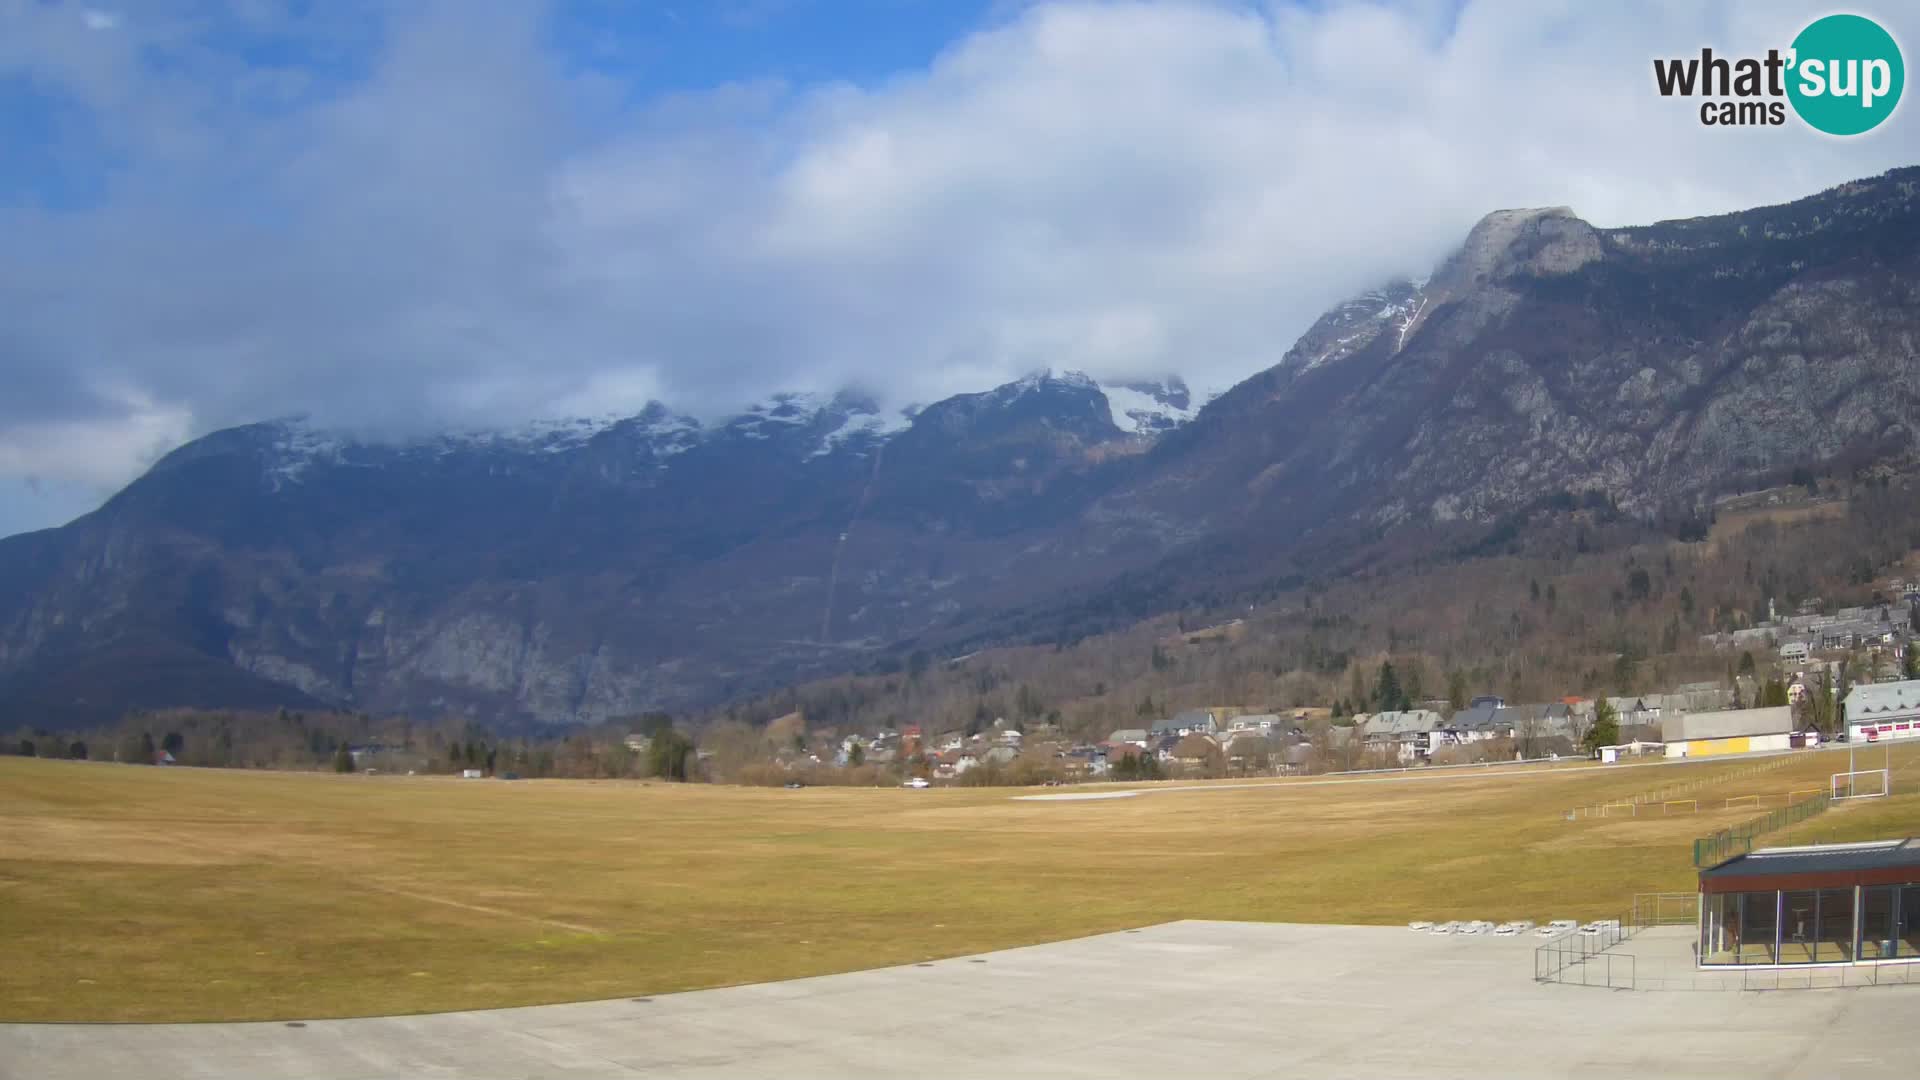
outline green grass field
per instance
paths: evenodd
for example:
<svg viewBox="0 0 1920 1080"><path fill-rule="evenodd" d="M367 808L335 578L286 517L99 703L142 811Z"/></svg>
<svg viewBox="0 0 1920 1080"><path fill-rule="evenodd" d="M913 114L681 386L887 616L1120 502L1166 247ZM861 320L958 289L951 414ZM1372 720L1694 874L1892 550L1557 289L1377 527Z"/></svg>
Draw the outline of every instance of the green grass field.
<svg viewBox="0 0 1920 1080"><path fill-rule="evenodd" d="M0 758L0 1020L190 1020L322 1017L501 1006L646 994L835 972L1028 944L1184 918L1392 924L1414 918L1580 918L1618 914L1638 891L1691 890L1690 839L1753 813L1705 809L1696 814L1566 822L1563 810L1738 767L1739 761L1645 768L1535 770L1516 780L1491 775L1170 791L1101 802L1019 802L1005 789L930 790L754 789L613 782L513 782L166 769ZM1850 805L1809 823L1893 835L1920 833L1920 799L1894 798ZM1728 781L1728 792L1824 787L1837 755L1820 752L1757 780ZM1906 777L1920 767L1918 746L1894 757Z"/></svg>

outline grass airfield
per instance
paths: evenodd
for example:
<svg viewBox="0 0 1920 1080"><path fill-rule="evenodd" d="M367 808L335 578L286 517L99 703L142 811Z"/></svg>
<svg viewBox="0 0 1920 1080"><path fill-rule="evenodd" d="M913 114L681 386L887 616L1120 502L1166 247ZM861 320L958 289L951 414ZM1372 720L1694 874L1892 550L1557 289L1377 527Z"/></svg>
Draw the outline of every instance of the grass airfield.
<svg viewBox="0 0 1920 1080"><path fill-rule="evenodd" d="M1479 770L1398 778L1201 785L1103 801L1018 801L1014 789L760 789L630 782L496 781L151 768L0 758L0 1021L165 1021L315 1018L470 1009L631 996L815 975L982 952L1183 919L1396 924L1410 919L1598 917L1618 914L1638 891L1691 891L1690 839L1757 812L1722 808L1726 797L1824 787L1846 752L1822 751L1764 773L1710 783L1694 794L1701 812L1565 821L1564 810L1750 766L1740 759L1671 766ZM1781 842L1920 833L1920 796L1852 802L1777 838ZM1893 751L1897 783L1920 775L1920 746Z"/></svg>

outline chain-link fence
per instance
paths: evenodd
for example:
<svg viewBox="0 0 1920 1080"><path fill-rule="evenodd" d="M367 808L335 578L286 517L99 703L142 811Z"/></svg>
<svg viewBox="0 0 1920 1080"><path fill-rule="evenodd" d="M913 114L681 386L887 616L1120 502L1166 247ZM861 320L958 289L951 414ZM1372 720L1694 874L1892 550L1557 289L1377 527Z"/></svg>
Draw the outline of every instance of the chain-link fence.
<svg viewBox="0 0 1920 1080"><path fill-rule="evenodd" d="M1754 850L1756 837L1803 822L1827 810L1832 802L1830 793L1823 792L1810 798L1778 808L1760 816L1697 839L1693 842L1693 858L1695 867L1709 867Z"/></svg>

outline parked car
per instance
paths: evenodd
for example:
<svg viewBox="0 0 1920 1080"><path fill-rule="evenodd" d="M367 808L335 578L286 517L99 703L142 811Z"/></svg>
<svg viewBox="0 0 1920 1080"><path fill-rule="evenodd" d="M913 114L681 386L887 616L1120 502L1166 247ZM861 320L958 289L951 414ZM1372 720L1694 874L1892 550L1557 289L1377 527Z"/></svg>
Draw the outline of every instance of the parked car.
<svg viewBox="0 0 1920 1080"><path fill-rule="evenodd" d="M902 787L914 789L925 789L931 786L930 781L922 777L913 777L903 782Z"/></svg>
<svg viewBox="0 0 1920 1080"><path fill-rule="evenodd" d="M1408 927L1411 931L1420 932L1429 932L1433 930L1435 925L1432 921L1420 920L1409 922Z"/></svg>
<svg viewBox="0 0 1920 1080"><path fill-rule="evenodd" d="M806 786L804 782L797 779L787 781L784 785L786 789L793 790L803 789Z"/></svg>
<svg viewBox="0 0 1920 1080"><path fill-rule="evenodd" d="M1554 920L1537 931L1538 936L1545 937L1556 937L1571 933L1578 928L1578 924L1571 920Z"/></svg>
<svg viewBox="0 0 1920 1080"><path fill-rule="evenodd" d="M1456 933L1459 929L1461 925L1458 921L1449 921L1434 925L1431 929L1431 933L1443 935L1448 935Z"/></svg>

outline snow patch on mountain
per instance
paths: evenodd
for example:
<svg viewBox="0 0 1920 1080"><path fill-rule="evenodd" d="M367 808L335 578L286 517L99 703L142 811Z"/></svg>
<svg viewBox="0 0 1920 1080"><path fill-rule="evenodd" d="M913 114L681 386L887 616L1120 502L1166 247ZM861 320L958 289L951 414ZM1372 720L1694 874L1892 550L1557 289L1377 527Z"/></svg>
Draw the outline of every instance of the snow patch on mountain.
<svg viewBox="0 0 1920 1080"><path fill-rule="evenodd" d="M315 426L302 417L273 422L267 471L274 488L301 481L314 465L350 465L375 467L398 456L424 455L436 459L472 452L559 456L581 451L596 439L615 432L622 442L639 441L651 461L660 465L695 448L727 437L792 446L810 462L842 451L867 452L912 427L923 407L887 408L856 393L782 392L755 403L728 419L709 425L654 402L637 415L541 418L508 427L455 429L403 439ZM1205 401L1177 377L1104 386L1082 372L1044 369L978 395L965 395L991 407L1005 407L1037 391L1091 391L1105 395L1114 425L1129 435L1151 437L1191 421Z"/></svg>
<svg viewBox="0 0 1920 1080"><path fill-rule="evenodd" d="M312 427L301 417L276 422L272 425L273 437L267 470L267 477L272 490L279 491L284 484L298 482L310 467L317 463L335 464L341 461L350 441L338 434Z"/></svg>
<svg viewBox="0 0 1920 1080"><path fill-rule="evenodd" d="M912 422L911 417L905 410L891 412L875 412L851 411L839 426L824 435L819 446L806 457L810 460L826 456L846 445L861 440L882 441L910 427Z"/></svg>
<svg viewBox="0 0 1920 1080"><path fill-rule="evenodd" d="M1185 424L1195 417L1204 401L1196 399L1182 379L1176 376L1157 382L1139 382L1102 386L1101 390L1108 400L1113 423L1124 432L1135 435L1152 436Z"/></svg>
<svg viewBox="0 0 1920 1080"><path fill-rule="evenodd" d="M613 428L627 418L616 414L594 417L540 418L507 428L458 430L446 433L437 440L446 449L459 449L473 446L522 450L547 454L565 453L579 448L600 434Z"/></svg>
<svg viewBox="0 0 1920 1080"><path fill-rule="evenodd" d="M1384 333L1392 334L1395 350L1404 345L1404 339L1428 304L1424 279L1418 282L1402 279L1362 293L1328 311L1304 334L1282 360L1281 367L1298 376L1352 355L1368 347Z"/></svg>

